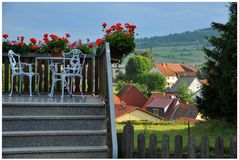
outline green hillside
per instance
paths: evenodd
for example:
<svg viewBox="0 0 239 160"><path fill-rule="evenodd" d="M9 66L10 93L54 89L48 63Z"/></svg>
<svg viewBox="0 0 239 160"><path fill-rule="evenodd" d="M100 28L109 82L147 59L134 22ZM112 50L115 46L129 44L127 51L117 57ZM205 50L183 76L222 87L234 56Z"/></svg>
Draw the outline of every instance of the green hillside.
<svg viewBox="0 0 239 160"><path fill-rule="evenodd" d="M159 47L163 47L182 46L188 45L201 46L207 47L212 46L207 42L206 37L210 37L212 35L218 36L219 34L219 32L214 30L211 28L206 28L204 29L200 29L195 31L189 32L191 31L183 32L184 33L171 34L164 36L156 36L149 38L142 38L136 39L136 48L138 49L142 49Z"/></svg>
<svg viewBox="0 0 239 160"><path fill-rule="evenodd" d="M144 38L136 39L136 49L137 51L141 51L145 50L152 49L154 55L155 61L155 63L167 62L167 63L171 62L172 63L186 63L194 65L203 63L205 61L204 54L202 50L203 47L211 47L210 42L209 44L205 37L209 37L213 35L215 36L219 36L219 32L216 31L211 28L205 28L207 29L202 29L190 32L189 31L181 33L176 34L172 34L164 36L157 36L149 38Z"/></svg>

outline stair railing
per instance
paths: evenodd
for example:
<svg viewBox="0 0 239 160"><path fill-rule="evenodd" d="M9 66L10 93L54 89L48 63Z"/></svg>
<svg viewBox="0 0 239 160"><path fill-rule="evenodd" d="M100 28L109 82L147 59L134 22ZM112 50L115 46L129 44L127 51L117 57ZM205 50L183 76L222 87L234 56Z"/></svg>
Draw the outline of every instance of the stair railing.
<svg viewBox="0 0 239 160"><path fill-rule="evenodd" d="M98 69L99 85L99 94L103 99L105 103L106 108L106 112L107 132L107 144L110 149L109 153L110 155L109 156L113 158L118 158L118 148L117 141L116 124L115 120L114 101L113 93L112 74L112 70L110 52L110 46L108 42L106 42L104 47L101 49L101 53L99 57L98 58L98 63L95 63L99 66L95 67Z"/></svg>

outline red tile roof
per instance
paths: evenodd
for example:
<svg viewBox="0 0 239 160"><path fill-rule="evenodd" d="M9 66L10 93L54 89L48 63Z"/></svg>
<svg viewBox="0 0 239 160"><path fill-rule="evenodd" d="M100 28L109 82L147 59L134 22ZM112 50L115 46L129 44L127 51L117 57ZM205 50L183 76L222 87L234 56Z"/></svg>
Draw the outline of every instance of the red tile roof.
<svg viewBox="0 0 239 160"><path fill-rule="evenodd" d="M166 76L177 76L177 74L181 75L194 76L196 75L197 69L194 67L190 65L186 64L169 63L160 63L155 65L158 70L163 74Z"/></svg>
<svg viewBox="0 0 239 160"><path fill-rule="evenodd" d="M114 96L114 104L121 105L122 103L120 97L119 97L115 95Z"/></svg>
<svg viewBox="0 0 239 160"><path fill-rule="evenodd" d="M128 105L142 107L145 103L147 100L147 98L133 85L127 85L122 89L121 89L119 93L117 95L121 100L122 101L123 101Z"/></svg>
<svg viewBox="0 0 239 160"><path fill-rule="evenodd" d="M164 116L165 121L166 120L171 120L169 119L173 116L173 112L174 113L176 108L175 108L177 103L179 102L177 98L174 99L174 100L170 105L167 111Z"/></svg>
<svg viewBox="0 0 239 160"><path fill-rule="evenodd" d="M157 98L153 100L146 106L148 107L161 108L165 108L170 105L173 101L173 99L157 99Z"/></svg>
<svg viewBox="0 0 239 160"><path fill-rule="evenodd" d="M176 94L172 93L168 93L161 92L157 93L152 93L152 95L148 98L147 102L143 105L142 109L146 110L148 109L146 109L148 104L154 100L155 98L160 99L167 99L171 98L171 96L177 97L176 96Z"/></svg>
<svg viewBox="0 0 239 160"><path fill-rule="evenodd" d="M115 105L115 111L116 117L122 116L123 115L136 109L138 107L134 106L126 105L123 107L123 105Z"/></svg>
<svg viewBox="0 0 239 160"><path fill-rule="evenodd" d="M163 75L168 76L176 76L176 74L166 65L168 64L162 63L154 65L156 66L156 67Z"/></svg>
<svg viewBox="0 0 239 160"><path fill-rule="evenodd" d="M125 107L124 107L121 105L115 105L115 113L116 117L119 117L123 115L133 111L135 110L139 110L146 113L158 118L163 119L163 118L152 113L144 110L140 108L135 106L125 105Z"/></svg>
<svg viewBox="0 0 239 160"><path fill-rule="evenodd" d="M176 119L182 117L194 118L195 119L198 113L198 111L197 107L191 104L181 103L180 104L178 108L173 117L173 119Z"/></svg>
<svg viewBox="0 0 239 160"><path fill-rule="evenodd" d="M186 71L182 68L181 64L173 63L167 63L167 65L173 72L178 73L183 73Z"/></svg>
<svg viewBox="0 0 239 160"><path fill-rule="evenodd" d="M196 73L198 69L188 64L181 64L181 65L186 72L195 72Z"/></svg>

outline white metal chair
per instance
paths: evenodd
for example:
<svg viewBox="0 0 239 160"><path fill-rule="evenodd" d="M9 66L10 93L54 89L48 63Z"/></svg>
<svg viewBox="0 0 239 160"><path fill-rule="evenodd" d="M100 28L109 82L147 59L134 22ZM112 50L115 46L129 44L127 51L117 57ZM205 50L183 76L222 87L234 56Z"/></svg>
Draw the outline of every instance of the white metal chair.
<svg viewBox="0 0 239 160"><path fill-rule="evenodd" d="M73 84L75 81L75 77L80 77L80 81L79 88L81 92L81 96L83 99L85 98L82 91L80 87L80 84L82 84L82 78L83 80L82 73L82 69L85 63L85 59L86 55L81 52L81 51L77 49L74 49L68 53L64 53L63 56L63 71L60 73L57 72L57 63L54 63L54 62L50 64L52 72L52 81L51 92L48 96L53 97L54 93L54 88L57 81L61 81L62 83L62 93L61 98L64 98L64 92L65 86L72 97L72 90ZM67 54L71 56L70 60L70 64L69 67L66 66L64 58L66 58ZM66 79L68 77L69 77L71 82L69 86L69 84ZM81 59L82 57L82 61Z"/></svg>
<svg viewBox="0 0 239 160"><path fill-rule="evenodd" d="M15 53L11 50L8 51L8 56L11 67L12 72L11 79L11 91L9 95L10 96L12 96L13 88L13 80L14 76L19 76L20 80L19 85L19 95L21 95L22 78L25 76L27 76L29 77L30 87L30 96L32 96L32 78L33 76L37 76L38 80L38 85L37 92L39 96L39 84L40 78L39 73L33 72L32 67L32 66L36 64L26 63L22 63L20 60L20 55ZM28 66L29 69L28 72L23 71L23 68L26 66ZM16 58L17 56L17 60Z"/></svg>

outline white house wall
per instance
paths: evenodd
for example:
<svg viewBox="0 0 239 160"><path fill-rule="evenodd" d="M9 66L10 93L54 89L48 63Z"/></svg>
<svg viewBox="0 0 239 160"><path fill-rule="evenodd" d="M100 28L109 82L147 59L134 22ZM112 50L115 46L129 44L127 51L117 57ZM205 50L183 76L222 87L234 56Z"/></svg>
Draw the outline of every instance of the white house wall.
<svg viewBox="0 0 239 160"><path fill-rule="evenodd" d="M157 72L161 74L165 77L167 84L166 85L166 89L168 87L172 87L176 82L178 79L176 76L165 76L162 72L161 73L159 69L156 69L158 68L154 66L150 71L151 72Z"/></svg>
<svg viewBox="0 0 239 160"><path fill-rule="evenodd" d="M195 78L188 88L189 89L194 93L195 93L201 89L202 85L198 79L196 78Z"/></svg>

